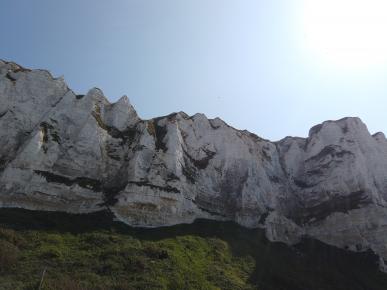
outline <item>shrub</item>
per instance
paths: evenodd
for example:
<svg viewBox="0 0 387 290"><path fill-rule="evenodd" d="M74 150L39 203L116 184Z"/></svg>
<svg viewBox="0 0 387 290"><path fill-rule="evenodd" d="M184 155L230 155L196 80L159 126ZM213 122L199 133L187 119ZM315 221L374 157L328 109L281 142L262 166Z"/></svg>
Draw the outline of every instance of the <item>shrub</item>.
<svg viewBox="0 0 387 290"><path fill-rule="evenodd" d="M55 247L57 246L53 246L49 245L51 246L45 246L42 250L41 254L40 255L41 258L47 260L61 260L63 257L62 253L59 248Z"/></svg>
<svg viewBox="0 0 387 290"><path fill-rule="evenodd" d="M167 251L163 249L162 249L156 245L150 244L152 245L148 245L144 248L144 252L147 257L151 259L159 259L161 260L169 258L169 255Z"/></svg>
<svg viewBox="0 0 387 290"><path fill-rule="evenodd" d="M0 240L0 272L4 272L8 270L14 266L17 262L19 252L18 248L14 245L6 241L2 240Z"/></svg>
<svg viewBox="0 0 387 290"><path fill-rule="evenodd" d="M13 230L11 229L4 228L0 228L0 240L3 240L8 241L8 242L13 244L18 247L24 245L24 239L18 234Z"/></svg>
<svg viewBox="0 0 387 290"><path fill-rule="evenodd" d="M108 235L104 233L88 233L83 235L83 240L88 246L95 247L103 247L107 245L112 243L112 239L110 239Z"/></svg>
<svg viewBox="0 0 387 290"><path fill-rule="evenodd" d="M139 273L144 272L147 268L148 266L146 258L142 256L134 256L130 257L127 257L127 259L124 264L124 270L133 273Z"/></svg>

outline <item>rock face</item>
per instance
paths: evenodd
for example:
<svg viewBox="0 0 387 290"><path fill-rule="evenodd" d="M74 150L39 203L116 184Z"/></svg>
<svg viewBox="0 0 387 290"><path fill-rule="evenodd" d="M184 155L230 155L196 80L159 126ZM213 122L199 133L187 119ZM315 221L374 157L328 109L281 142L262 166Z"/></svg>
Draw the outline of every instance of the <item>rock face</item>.
<svg viewBox="0 0 387 290"><path fill-rule="evenodd" d="M232 220L244 226L265 228L269 240L295 244L305 235L316 238L326 243L355 251L372 250L380 256L382 267L387 259L387 140L381 132L372 136L359 118L349 118L325 122L312 128L307 139L288 137L278 142L271 142L246 131L234 129L219 119L208 119L202 114L189 116L182 112L149 120L141 120L125 96L112 105L99 89L94 88L85 95L75 95L61 78L54 78L45 70L29 70L10 62L0 61L0 206L77 213L85 213L108 209L120 220L130 225L152 227L189 223L198 218L221 220Z"/></svg>

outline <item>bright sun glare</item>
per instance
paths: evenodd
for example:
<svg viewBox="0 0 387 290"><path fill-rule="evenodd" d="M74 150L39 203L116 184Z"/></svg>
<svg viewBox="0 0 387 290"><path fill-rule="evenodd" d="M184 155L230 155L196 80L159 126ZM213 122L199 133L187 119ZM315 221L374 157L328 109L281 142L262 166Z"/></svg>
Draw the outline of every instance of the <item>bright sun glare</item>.
<svg viewBox="0 0 387 290"><path fill-rule="evenodd" d="M305 34L307 45L314 55L314 57L322 58L324 62L347 68L361 67L373 65L377 65L385 63L387 59L387 0L304 0L304 22Z"/></svg>

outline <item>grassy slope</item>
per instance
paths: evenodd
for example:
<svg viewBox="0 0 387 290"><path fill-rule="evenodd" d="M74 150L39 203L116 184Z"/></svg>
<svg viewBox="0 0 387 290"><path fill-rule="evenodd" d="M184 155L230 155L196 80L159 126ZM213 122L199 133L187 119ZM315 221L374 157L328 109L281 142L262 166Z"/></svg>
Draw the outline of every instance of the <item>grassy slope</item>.
<svg viewBox="0 0 387 290"><path fill-rule="evenodd" d="M330 247L316 241L306 240L295 248L290 248L282 244L267 242L261 230L248 230L231 223L224 222L198 221L191 225L181 225L172 227L155 229L135 229L116 222L106 213L100 213L89 215L71 215L59 213L34 212L17 209L0 209L0 289L37 289L42 271L47 268L43 289L196 289L219 289L300 290L341 289L345 290L370 289L387 289L387 276L377 270L376 258L369 253L356 254Z"/></svg>

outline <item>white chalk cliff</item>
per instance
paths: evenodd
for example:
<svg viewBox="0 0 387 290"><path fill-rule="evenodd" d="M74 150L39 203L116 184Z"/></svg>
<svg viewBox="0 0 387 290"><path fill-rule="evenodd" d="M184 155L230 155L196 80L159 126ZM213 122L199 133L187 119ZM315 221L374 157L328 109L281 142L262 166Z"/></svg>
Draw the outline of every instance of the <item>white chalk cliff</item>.
<svg viewBox="0 0 387 290"><path fill-rule="evenodd" d="M69 89L62 78L53 78L49 72L42 70L29 70L10 62L0 61L0 207L21 207L26 209L85 213L108 209L120 220L132 226L156 227L191 222L198 218L221 220L232 220L244 226L265 228L269 240L295 244L304 236L310 236L331 245L355 251L364 251L370 249L379 255L382 268L387 257L387 140L382 132L372 136L359 118L349 118L325 122L311 129L308 138L288 137L278 142L271 142L246 131L234 129L219 119L208 119L202 114L189 116L182 112L149 120L141 120L125 96L112 105L98 88L92 89L85 95L77 95Z"/></svg>

